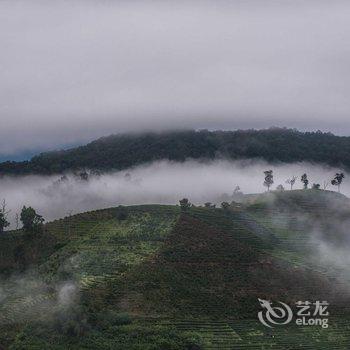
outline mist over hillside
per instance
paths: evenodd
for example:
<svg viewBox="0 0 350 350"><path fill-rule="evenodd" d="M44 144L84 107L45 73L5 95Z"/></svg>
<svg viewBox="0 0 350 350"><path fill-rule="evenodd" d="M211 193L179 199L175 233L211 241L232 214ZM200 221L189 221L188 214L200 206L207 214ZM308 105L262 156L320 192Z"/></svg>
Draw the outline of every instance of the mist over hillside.
<svg viewBox="0 0 350 350"><path fill-rule="evenodd" d="M350 350L350 77L349 73L350 1L265 0L172 1L76 0L72 1L0 0L0 350Z"/></svg>
<svg viewBox="0 0 350 350"><path fill-rule="evenodd" d="M272 189L282 184L288 190L287 179L293 176L298 176L294 189L303 188L300 179L301 175L306 172L309 176L310 186L314 183L319 183L322 189L325 183L328 190L338 190L329 183L338 169L327 166L314 165L305 162L275 165L262 161L247 160L241 161L216 160L212 161L192 161L179 162L163 160L121 171L117 171L104 174L89 174L87 181L79 176L69 172L65 177L55 175L49 176L41 176L35 175L15 177L7 176L0 178L0 200L5 199L11 212L9 216L10 220L14 225L15 214L20 212L23 205L35 207L47 220L56 219L74 213L119 205L148 204L154 203L165 204L177 204L180 198L187 197L194 203L202 205L208 201L216 203L233 200L232 193L237 185L243 193L260 193L267 190L263 185L264 179L264 171L270 169L274 170L274 182ZM350 195L350 185L347 179L348 173L340 190L345 194Z"/></svg>
<svg viewBox="0 0 350 350"><path fill-rule="evenodd" d="M225 208L150 205L112 208L73 215L44 225L43 231L32 235L23 229L0 235L0 277L1 286L0 341L11 349L49 349L54 342L57 349L68 349L70 344L78 344L73 349L163 349L170 341L180 343L168 349L181 350L262 349L261 345L279 350L292 349L347 349L350 332L349 325L350 271L345 261L339 259L349 245L347 238L350 208L349 199L337 193L318 190L295 190L257 194L253 200L241 205L234 204ZM322 318L322 323L297 326L291 322L270 330L255 317L260 310L259 298L266 300L282 300L294 309L295 300L326 300L329 318Z"/></svg>

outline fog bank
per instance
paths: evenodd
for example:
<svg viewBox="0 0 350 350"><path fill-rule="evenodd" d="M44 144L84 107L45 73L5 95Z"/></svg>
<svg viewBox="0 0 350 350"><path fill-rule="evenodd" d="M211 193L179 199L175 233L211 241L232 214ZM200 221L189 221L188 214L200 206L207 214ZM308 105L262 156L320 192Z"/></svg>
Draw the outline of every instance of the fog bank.
<svg viewBox="0 0 350 350"><path fill-rule="evenodd" d="M16 213L19 213L23 205L34 207L47 221L66 216L69 213L77 213L85 211L120 205L145 204L157 203L162 204L177 204L180 198L187 197L195 204L202 204L207 201L215 202L219 201L223 194L231 195L235 187L239 186L244 193L255 193L267 191L263 185L264 177L263 170L273 169L274 173L274 190L280 183L287 189L286 179L294 175L298 177L294 188L303 188L299 178L305 172L309 175L310 185L314 183L320 183L322 189L324 181L330 181L335 172L340 171L330 167L303 163L276 165L271 165L267 162L248 161L216 161L210 162L188 161L181 163L161 161L123 171L116 172L99 176L90 176L88 181L81 180L71 174L67 174L67 180L57 182L61 176L42 176L8 177L0 179L0 199L6 199L7 205L10 210L9 218L14 228ZM344 194L350 195L350 183L347 182L347 173L341 189ZM328 189L336 190L336 187L329 185Z"/></svg>
<svg viewBox="0 0 350 350"><path fill-rule="evenodd" d="M161 1L140 0L128 1L85 1L1 0L0 5L0 111L2 123L0 131L0 155L11 155L18 152L59 148L63 145L82 143L105 134L145 130L159 130L183 127L223 129L278 126L285 126L311 130L319 129L344 134L350 134L348 119L350 109L349 40L350 2L342 0L326 1L277 0Z"/></svg>

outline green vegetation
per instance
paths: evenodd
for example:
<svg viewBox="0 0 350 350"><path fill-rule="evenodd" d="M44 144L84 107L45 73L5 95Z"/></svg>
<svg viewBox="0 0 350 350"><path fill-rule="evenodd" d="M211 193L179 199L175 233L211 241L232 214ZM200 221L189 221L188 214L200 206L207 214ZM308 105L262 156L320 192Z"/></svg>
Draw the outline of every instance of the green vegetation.
<svg viewBox="0 0 350 350"><path fill-rule="evenodd" d="M310 189L306 190L272 192L246 197L240 206L227 203L220 209L209 203L202 207L186 206L185 211L179 206L148 205L112 208L70 216L44 225L42 234L28 238L23 230L5 232L0 237L0 346L5 349L150 349L154 350L287 349L348 349L350 337L349 315L349 293L345 286L350 277L331 268L315 255L313 237L315 226L324 241L339 246L346 244L345 228L350 218L350 200L338 193ZM261 309L257 298L284 302L292 306L299 300L327 300L330 304L329 329L314 326L296 326L295 323L270 329L259 323L256 315Z"/></svg>
<svg viewBox="0 0 350 350"><path fill-rule="evenodd" d="M24 206L21 212L20 219L23 225L23 230L28 234L37 233L41 232L44 220L43 217L36 213L36 212L32 207L28 207L28 208Z"/></svg>
<svg viewBox="0 0 350 350"><path fill-rule="evenodd" d="M268 171L264 171L265 179L263 184L266 188L267 186L267 188L269 192L270 188L274 182L273 177L273 171L271 170L266 170Z"/></svg>
<svg viewBox="0 0 350 350"><path fill-rule="evenodd" d="M59 151L44 153L34 157L30 161L18 162L5 162L0 164L0 174L13 174L17 175L33 173L42 174L64 173L70 170L89 169L104 171L125 169L143 163L164 159L183 161L189 158L196 159L213 159L217 157L235 160L242 158L260 158L272 162L283 162L287 163L303 161L322 163L338 167L350 168L350 137L339 137L330 133L314 132L303 133L293 129L270 128L265 130L209 131L184 131L161 133L150 133L122 135L114 135L96 140L87 145L64 151ZM86 175L83 171L78 174L83 180Z"/></svg>
<svg viewBox="0 0 350 350"><path fill-rule="evenodd" d="M6 203L4 199L1 209L0 207L0 234L3 233L4 229L10 225L10 224L7 219L7 216L9 212L6 209Z"/></svg>
<svg viewBox="0 0 350 350"><path fill-rule="evenodd" d="M308 187L309 181L306 173L304 173L301 177L301 182L303 183L304 189L307 189Z"/></svg>
<svg viewBox="0 0 350 350"><path fill-rule="evenodd" d="M182 211L184 211L184 212L189 210L191 206L191 204L187 198L183 198L183 199L179 201L180 206Z"/></svg>
<svg viewBox="0 0 350 350"><path fill-rule="evenodd" d="M343 173L336 173L334 178L331 182L331 184L338 187L338 192L340 192L340 187L345 176Z"/></svg>
<svg viewBox="0 0 350 350"><path fill-rule="evenodd" d="M80 349L89 349L93 350L98 349L121 350L129 349L132 350L152 350L157 349L178 350L187 349L191 350L200 349L205 343L197 332L186 331L181 331L172 325L162 322L154 322L152 323L137 321L127 324L119 323L117 316L116 319L99 326L98 330L90 331L82 337L76 338L65 336L55 337L50 328L42 325L35 325L28 327L19 334L18 334L14 343L10 348L11 350L34 349L65 349L68 347L73 350Z"/></svg>

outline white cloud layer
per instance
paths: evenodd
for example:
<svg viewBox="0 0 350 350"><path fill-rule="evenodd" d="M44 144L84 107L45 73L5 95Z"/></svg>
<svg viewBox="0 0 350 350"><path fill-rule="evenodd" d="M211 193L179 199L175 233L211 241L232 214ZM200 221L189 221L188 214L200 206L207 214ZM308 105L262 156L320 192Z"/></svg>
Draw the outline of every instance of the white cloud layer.
<svg viewBox="0 0 350 350"><path fill-rule="evenodd" d="M232 162L226 161L217 161L206 163L195 161L188 161L181 163L161 161L123 171L113 173L96 178L91 178L89 182L77 181L72 179L57 186L51 185L60 177L40 177L36 176L18 177L7 177L0 180L0 199L5 199L11 212L9 216L11 223L15 224L15 214L19 212L23 205L34 207L47 221L65 216L69 213L76 213L120 205L145 204L177 204L182 197L188 197L192 203L202 205L207 201L216 202L225 193L231 195L238 184L244 193L259 193L267 190L263 186L264 176L263 171L269 169L274 170L274 182L273 189L282 184L287 188L286 179L294 175L298 177L294 188L303 188L299 177L306 171L311 184L320 183L322 188L324 180L329 181L338 169L304 163L277 165L271 165L265 162L241 161ZM350 195L350 183L348 179L350 175L347 174L341 189L343 193ZM337 190L333 185L327 189Z"/></svg>
<svg viewBox="0 0 350 350"><path fill-rule="evenodd" d="M350 3L346 1L257 0L235 1L77 1L3 0L0 4L0 119L0 154L9 154L29 149L54 147L65 144L82 142L104 134L147 129L162 129L186 127L203 128L235 128L279 126L329 130L344 134L350 134L348 119L350 109L349 44Z"/></svg>

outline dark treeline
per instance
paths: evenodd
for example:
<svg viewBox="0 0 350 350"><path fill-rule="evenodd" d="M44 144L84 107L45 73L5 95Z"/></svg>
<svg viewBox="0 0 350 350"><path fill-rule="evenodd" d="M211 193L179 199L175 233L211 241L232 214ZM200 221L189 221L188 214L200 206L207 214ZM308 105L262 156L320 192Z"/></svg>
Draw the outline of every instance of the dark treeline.
<svg viewBox="0 0 350 350"><path fill-rule="evenodd" d="M272 162L286 162L307 161L326 164L339 167L350 168L350 137L344 137L336 136L330 133L314 132L301 132L294 129L278 128L260 130L214 131L178 131L159 133L149 133L114 135L101 138L86 145L68 150L43 153L34 157L29 161L0 163L0 174L12 174L16 175L31 174L50 174L85 168L95 169L100 171L119 170L147 162L164 159L179 161L183 161L189 158L198 159L208 159L221 158L234 160L244 158L259 158Z"/></svg>

